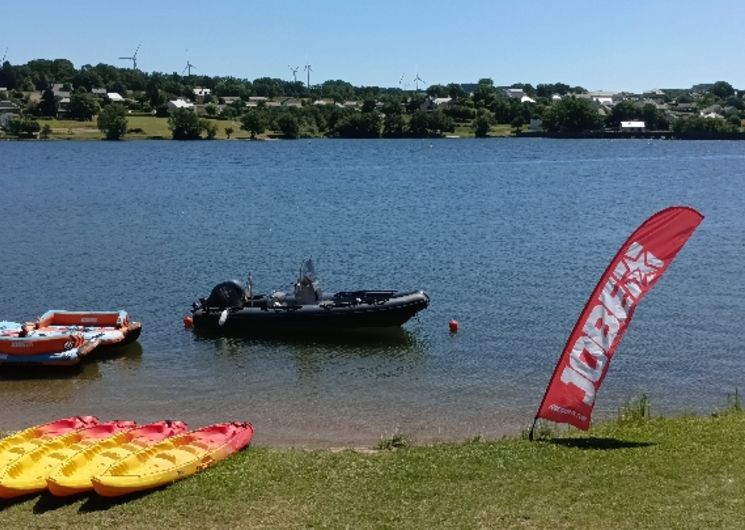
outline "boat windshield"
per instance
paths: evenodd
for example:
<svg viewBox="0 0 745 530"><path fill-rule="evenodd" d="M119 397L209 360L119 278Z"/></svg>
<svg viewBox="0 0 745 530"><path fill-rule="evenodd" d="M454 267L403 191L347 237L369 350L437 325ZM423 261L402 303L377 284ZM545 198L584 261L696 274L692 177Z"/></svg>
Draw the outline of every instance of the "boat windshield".
<svg viewBox="0 0 745 530"><path fill-rule="evenodd" d="M317 280L313 260L310 258L303 262L300 271L300 280L306 279L311 283Z"/></svg>

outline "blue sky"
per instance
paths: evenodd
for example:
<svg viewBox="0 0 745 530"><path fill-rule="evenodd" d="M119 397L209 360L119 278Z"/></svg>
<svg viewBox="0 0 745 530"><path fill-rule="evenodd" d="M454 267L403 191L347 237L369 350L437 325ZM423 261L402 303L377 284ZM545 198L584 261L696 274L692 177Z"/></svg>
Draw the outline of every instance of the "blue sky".
<svg viewBox="0 0 745 530"><path fill-rule="evenodd" d="M137 64L142 71L182 72L188 59L196 68L193 73L234 76L251 80L263 76L293 79L289 66L299 66L298 80L307 80L302 66L311 64L311 84L338 78L356 85L398 86L401 79L413 89L416 74L427 84L475 81L488 76L498 85L561 82L594 90L625 90L642 91L657 88L686 88L695 84L723 80L745 90L745 69L742 58L745 51L745 2L739 0L692 1L630 0L623 2L596 2L572 0L536 0L529 2L474 0L467 2L384 0L374 2L277 0L264 2L230 0L205 2L159 0L118 2L75 0L63 2L27 2L4 0L0 4L0 55L7 49L7 60L18 65L36 58L68 58L76 65L106 63L124 67L131 63L117 57L131 55L141 41Z"/></svg>

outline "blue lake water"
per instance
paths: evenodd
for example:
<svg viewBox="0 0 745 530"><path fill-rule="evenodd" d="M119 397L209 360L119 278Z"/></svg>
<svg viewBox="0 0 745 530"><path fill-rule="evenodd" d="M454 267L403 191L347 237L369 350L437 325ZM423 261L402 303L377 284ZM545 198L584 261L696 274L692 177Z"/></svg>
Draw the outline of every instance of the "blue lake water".
<svg viewBox="0 0 745 530"><path fill-rule="evenodd" d="M529 426L568 334L607 263L629 235L646 217L671 204L685 204L707 216L661 281L640 304L598 396L594 419L613 417L625 400L648 394L653 414L706 413L725 406L728 396L745 383L745 288L742 278L745 249L745 143L608 140L491 139L487 140L446 140L243 142L0 142L0 320L27 321L49 309L126 309L144 328L138 344L120 354L91 360L76 370L40 377L0 374L0 432L65 415L88 414L145 421L178 417L195 426L235 418L254 422L257 444L283 446L368 446L399 431L421 442L514 434ZM255 291L287 290L306 256L312 256L325 291L361 289L426 289L432 305L397 333L354 339L293 341L199 338L183 328L182 320L195 298L207 295L215 283L253 273ZM447 322L454 318L460 322L460 333L451 336Z"/></svg>

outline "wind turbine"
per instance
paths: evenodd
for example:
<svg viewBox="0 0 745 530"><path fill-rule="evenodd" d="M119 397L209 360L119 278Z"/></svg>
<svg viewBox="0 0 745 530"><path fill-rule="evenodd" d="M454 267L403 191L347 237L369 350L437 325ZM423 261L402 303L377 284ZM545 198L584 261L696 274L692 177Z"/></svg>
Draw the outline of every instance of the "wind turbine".
<svg viewBox="0 0 745 530"><path fill-rule="evenodd" d="M293 66L288 65L288 67L292 72L295 84L297 81L297 79L296 74L299 69L299 66L291 67Z"/></svg>
<svg viewBox="0 0 745 530"><path fill-rule="evenodd" d="M193 64L192 65L188 59L187 58L187 62L182 72L182 74L187 71L188 71L188 76L191 76L191 69L193 68L197 69L196 68Z"/></svg>
<svg viewBox="0 0 745 530"><path fill-rule="evenodd" d="M310 89L310 73L312 70L311 66L310 64L306 64L304 67L304 70L307 71L307 88Z"/></svg>
<svg viewBox="0 0 745 530"><path fill-rule="evenodd" d="M425 83L425 82L419 75L417 73L415 79L414 77L415 87L417 91L419 90L418 85L419 82Z"/></svg>
<svg viewBox="0 0 745 530"><path fill-rule="evenodd" d="M142 43L139 43L135 51L131 57L119 57L119 59L127 60L131 60L133 65L132 68L135 69L137 68L137 54L140 48L141 44Z"/></svg>

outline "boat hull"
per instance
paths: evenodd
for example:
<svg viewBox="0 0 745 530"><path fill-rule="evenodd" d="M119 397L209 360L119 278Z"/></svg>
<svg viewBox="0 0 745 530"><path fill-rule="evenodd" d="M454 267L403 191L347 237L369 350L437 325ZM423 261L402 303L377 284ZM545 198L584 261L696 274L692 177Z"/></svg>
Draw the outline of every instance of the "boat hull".
<svg viewBox="0 0 745 530"><path fill-rule="evenodd" d="M92 478L93 487L96 493L105 497L115 497L144 491L168 485L178 480L192 475L244 448L249 444L254 430L249 422L230 422L208 426L188 433L174 436L131 455L119 461L110 467L103 473Z"/></svg>
<svg viewBox="0 0 745 530"><path fill-rule="evenodd" d="M331 330L371 329L401 326L429 304L429 297L422 291L407 293L395 293L384 301L338 304L325 300L317 304L296 306L268 306L233 308L228 310L222 323L223 309L217 308L198 308L193 313L193 325L195 330L209 333L254 335Z"/></svg>

